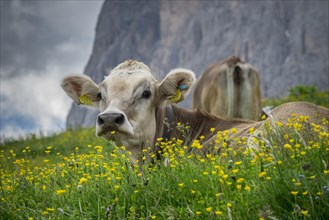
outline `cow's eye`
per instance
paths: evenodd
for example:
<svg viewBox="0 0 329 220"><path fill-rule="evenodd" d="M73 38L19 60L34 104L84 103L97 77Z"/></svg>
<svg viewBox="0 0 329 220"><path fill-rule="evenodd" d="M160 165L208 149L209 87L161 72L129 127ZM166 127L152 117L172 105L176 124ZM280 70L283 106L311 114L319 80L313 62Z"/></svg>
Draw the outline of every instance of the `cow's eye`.
<svg viewBox="0 0 329 220"><path fill-rule="evenodd" d="M102 98L102 95L100 91L97 95L97 99L99 102Z"/></svg>
<svg viewBox="0 0 329 220"><path fill-rule="evenodd" d="M147 99L150 98L151 94L151 91L149 90L145 90L144 92L143 90L142 97L143 98Z"/></svg>

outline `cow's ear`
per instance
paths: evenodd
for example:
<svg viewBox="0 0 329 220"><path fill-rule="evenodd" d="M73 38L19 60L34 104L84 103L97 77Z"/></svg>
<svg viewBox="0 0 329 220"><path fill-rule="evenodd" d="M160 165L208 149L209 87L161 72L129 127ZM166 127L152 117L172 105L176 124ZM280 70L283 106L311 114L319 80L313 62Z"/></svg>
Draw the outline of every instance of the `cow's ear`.
<svg viewBox="0 0 329 220"><path fill-rule="evenodd" d="M98 103L98 100L97 95L99 91L99 89L98 85L93 82L89 77L82 75L77 75L75 76L71 76L64 78L61 85L64 90L70 98L71 98L78 104L94 106L96 107Z"/></svg>
<svg viewBox="0 0 329 220"><path fill-rule="evenodd" d="M195 75L191 70L179 68L180 69L175 69L169 72L163 81L160 83L158 91L159 91L160 99L163 99L168 100L173 103L177 103L182 101L188 95L195 80Z"/></svg>

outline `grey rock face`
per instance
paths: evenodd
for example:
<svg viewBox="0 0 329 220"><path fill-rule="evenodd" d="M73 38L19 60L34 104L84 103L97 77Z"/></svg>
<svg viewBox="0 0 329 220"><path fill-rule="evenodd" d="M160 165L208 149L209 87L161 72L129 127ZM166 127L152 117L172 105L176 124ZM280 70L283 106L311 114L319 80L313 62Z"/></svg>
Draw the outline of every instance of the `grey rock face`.
<svg viewBox="0 0 329 220"><path fill-rule="evenodd" d="M198 76L211 64L224 59L231 55L238 56L258 69L260 76L263 97L275 97L284 95L288 88L297 84L315 85L321 89L329 88L329 54L328 43L329 33L328 1L322 1L191 1L177 1L164 0L160 1L105 1L98 20L93 51L84 72L99 84L107 72L118 64L127 59L136 59L150 66L155 75L161 80L170 69L177 67L191 68ZM84 108L72 105L66 124L71 127L94 125L97 112ZM190 98L181 104L185 107L190 107Z"/></svg>

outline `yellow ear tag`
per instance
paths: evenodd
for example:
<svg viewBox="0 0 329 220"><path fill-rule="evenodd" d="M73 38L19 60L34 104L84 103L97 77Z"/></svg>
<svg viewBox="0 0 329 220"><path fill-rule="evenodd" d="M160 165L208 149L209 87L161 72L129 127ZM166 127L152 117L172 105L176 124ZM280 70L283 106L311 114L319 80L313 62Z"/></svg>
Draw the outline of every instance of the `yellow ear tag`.
<svg viewBox="0 0 329 220"><path fill-rule="evenodd" d="M93 103L91 99L85 95L81 95L79 99L81 105L82 104L89 105L93 105Z"/></svg>
<svg viewBox="0 0 329 220"><path fill-rule="evenodd" d="M174 103L176 103L180 101L181 101L182 97L182 93L180 89L177 89L177 91L175 95L169 97L169 100Z"/></svg>

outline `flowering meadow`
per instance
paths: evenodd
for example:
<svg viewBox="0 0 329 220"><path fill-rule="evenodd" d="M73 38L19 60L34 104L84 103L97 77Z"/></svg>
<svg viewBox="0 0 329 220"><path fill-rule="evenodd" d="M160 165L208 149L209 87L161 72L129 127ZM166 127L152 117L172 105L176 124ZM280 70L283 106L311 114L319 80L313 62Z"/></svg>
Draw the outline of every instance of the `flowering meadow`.
<svg viewBox="0 0 329 220"><path fill-rule="evenodd" d="M266 123L265 127L268 134L266 138L262 138L252 129L248 130L252 137L229 139L230 133L235 133L235 129L214 133L216 137L210 150L221 154L202 153L204 149L202 136L188 147L182 140L174 139L167 141L159 138L156 144L161 148L162 160L156 160L156 156L151 149L144 149L135 165L131 163L130 154L124 146L119 146L94 137L94 129L83 129L76 131L70 131L47 138L30 138L26 140L9 142L1 144L0 161L1 180L0 191L0 215L2 219L261 219L329 219L329 140L328 121L323 119L320 124L307 123L308 117L293 115L286 125L280 122Z"/></svg>

